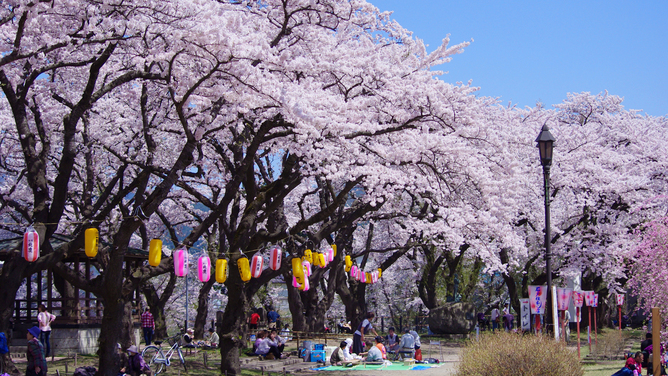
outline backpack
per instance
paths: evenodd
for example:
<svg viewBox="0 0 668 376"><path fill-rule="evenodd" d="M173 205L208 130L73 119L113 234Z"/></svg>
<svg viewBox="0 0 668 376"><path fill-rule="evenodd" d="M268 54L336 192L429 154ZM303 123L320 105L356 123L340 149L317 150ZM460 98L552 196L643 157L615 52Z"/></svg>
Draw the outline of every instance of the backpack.
<svg viewBox="0 0 668 376"><path fill-rule="evenodd" d="M7 340L6 336L4 332L0 332L0 354L5 354L9 352Z"/></svg>

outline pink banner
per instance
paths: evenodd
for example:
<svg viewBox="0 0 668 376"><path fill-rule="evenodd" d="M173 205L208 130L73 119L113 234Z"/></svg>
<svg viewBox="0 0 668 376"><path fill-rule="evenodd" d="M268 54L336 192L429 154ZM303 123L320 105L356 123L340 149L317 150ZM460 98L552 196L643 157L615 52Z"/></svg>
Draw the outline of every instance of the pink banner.
<svg viewBox="0 0 668 376"><path fill-rule="evenodd" d="M529 292L531 312L533 314L544 314L545 310L547 295L547 286L544 285L540 286L536 286L532 285L528 287Z"/></svg>
<svg viewBox="0 0 668 376"><path fill-rule="evenodd" d="M585 296L585 292L581 291L573 291L573 296L572 294L574 305L577 308L581 308L583 305L584 300Z"/></svg>
<svg viewBox="0 0 668 376"><path fill-rule="evenodd" d="M617 294L617 305L620 306L624 305L625 295L623 294Z"/></svg>
<svg viewBox="0 0 668 376"><path fill-rule="evenodd" d="M567 310L570 304L570 301L573 290L569 288L557 288L557 302L558 310Z"/></svg>

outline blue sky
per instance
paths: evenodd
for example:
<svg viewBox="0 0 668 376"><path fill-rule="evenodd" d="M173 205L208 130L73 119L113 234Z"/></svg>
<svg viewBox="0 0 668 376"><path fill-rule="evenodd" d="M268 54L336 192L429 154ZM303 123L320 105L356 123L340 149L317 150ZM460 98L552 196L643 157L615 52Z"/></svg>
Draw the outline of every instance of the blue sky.
<svg viewBox="0 0 668 376"><path fill-rule="evenodd" d="M382 11L394 11L392 17L426 43L429 51L434 50L448 33L452 44L475 40L463 53L454 57L452 62L437 68L450 72L441 78L452 83L473 79L473 85L481 88L478 95L498 97L505 106L510 102L520 107L534 106L538 100L547 107L563 101L569 92L590 92L594 94L607 90L609 94L623 96L625 109L639 109L652 116L668 115L668 0L638 1L608 1L570 0L551 1L527 0L497 1L473 0L368 0Z"/></svg>

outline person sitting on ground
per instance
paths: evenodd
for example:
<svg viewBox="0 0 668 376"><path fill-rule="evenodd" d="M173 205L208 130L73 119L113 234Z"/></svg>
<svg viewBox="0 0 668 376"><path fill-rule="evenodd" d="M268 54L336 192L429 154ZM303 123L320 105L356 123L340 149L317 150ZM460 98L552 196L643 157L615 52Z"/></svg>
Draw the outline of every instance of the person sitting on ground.
<svg viewBox="0 0 668 376"><path fill-rule="evenodd" d="M385 347L382 342L383 342L383 338L380 336L376 336L375 339L375 347L376 347L381 351L382 357L383 360L387 359L387 352Z"/></svg>
<svg viewBox="0 0 668 376"><path fill-rule="evenodd" d="M642 373L642 368L643 356L642 352L638 351L639 352L636 352L634 357L629 357L626 362L625 367L632 371L637 371L637 375L641 375Z"/></svg>
<svg viewBox="0 0 668 376"><path fill-rule="evenodd" d="M649 368L649 352L646 350L648 346L652 345L652 333L646 333L646 339L640 343L640 350L643 354L644 356L642 366L646 368Z"/></svg>
<svg viewBox="0 0 668 376"><path fill-rule="evenodd" d="M146 363L142 356L135 345L132 345L126 350L128 354L128 362L126 366L125 373L130 376L139 376L143 374L150 376L151 375L151 371L149 367Z"/></svg>
<svg viewBox="0 0 668 376"><path fill-rule="evenodd" d="M388 330L388 335L385 337L387 345L387 351L392 352L396 351L398 349L399 343L399 338L397 334L395 332L395 328L393 327L389 327Z"/></svg>
<svg viewBox="0 0 668 376"><path fill-rule="evenodd" d="M214 349L218 347L219 340L219 336L215 330L214 328L209 328L208 331L208 335L204 336L206 337L203 346L206 349Z"/></svg>
<svg viewBox="0 0 668 376"><path fill-rule="evenodd" d="M267 335L267 331L262 330L257 333L255 342L253 346L253 351L254 355L263 355L257 352L260 345L264 340Z"/></svg>
<svg viewBox="0 0 668 376"><path fill-rule="evenodd" d="M335 349L332 353L330 357L330 361L331 365L336 366L340 366L343 364L344 358L343 356L344 350L347 346L347 345L346 341L341 341L340 346Z"/></svg>
<svg viewBox="0 0 668 376"><path fill-rule="evenodd" d="M412 355L409 357L413 358L414 356L415 351L414 347L415 345L415 341L414 337L410 334L410 331L407 327L405 330L405 334L401 337L401 341L398 348L398 352L404 353L405 354L409 353Z"/></svg>
<svg viewBox="0 0 668 376"><path fill-rule="evenodd" d="M347 345L343 352L344 360L344 361L349 362L359 360L362 358L358 355L350 352L353 342L353 340L349 338L344 341Z"/></svg>
<svg viewBox="0 0 668 376"><path fill-rule="evenodd" d="M269 336L266 340L270 347L269 352L274 355L275 359L283 359L287 357L283 354L282 354L285 347L286 340L277 335L276 329L272 329Z"/></svg>
<svg viewBox="0 0 668 376"><path fill-rule="evenodd" d="M367 340L365 344L368 350L366 354L366 361L369 362L381 362L383 361L383 357L381 351L369 340Z"/></svg>
<svg viewBox="0 0 668 376"><path fill-rule="evenodd" d="M117 348L119 359L120 370L119 371L118 376L122 376L126 375L126 367L128 363L128 358L127 354L122 351L122 347L120 343L117 343Z"/></svg>

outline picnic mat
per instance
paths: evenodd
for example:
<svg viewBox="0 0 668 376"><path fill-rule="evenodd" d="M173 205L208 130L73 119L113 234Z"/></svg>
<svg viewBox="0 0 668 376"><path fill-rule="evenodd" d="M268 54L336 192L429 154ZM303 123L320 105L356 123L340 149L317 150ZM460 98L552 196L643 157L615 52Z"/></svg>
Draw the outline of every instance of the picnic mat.
<svg viewBox="0 0 668 376"><path fill-rule="evenodd" d="M339 371L362 370L377 370L398 371L419 370L423 370L428 369L434 367L440 367L440 365L420 364L412 365L405 365L402 363L394 363L391 365L366 365L360 364L352 367L338 366L331 366L316 368L313 370L322 371Z"/></svg>

